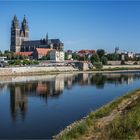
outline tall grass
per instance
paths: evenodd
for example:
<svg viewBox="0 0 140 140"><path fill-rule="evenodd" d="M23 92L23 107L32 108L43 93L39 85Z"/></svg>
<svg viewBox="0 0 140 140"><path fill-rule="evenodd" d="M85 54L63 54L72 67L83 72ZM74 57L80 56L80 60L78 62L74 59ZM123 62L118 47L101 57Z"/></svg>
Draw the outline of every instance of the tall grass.
<svg viewBox="0 0 140 140"><path fill-rule="evenodd" d="M72 125L71 126L69 129L64 129L66 130L62 131L61 135L57 135L56 138L56 139L61 140L67 140L78 139L82 136L90 132L91 129L96 129L95 124L97 120L108 115L112 112L112 110L116 109L122 101L126 99L131 98L131 96L136 95L140 93L140 89L138 89L121 97L114 101L106 105L94 112L92 112L84 119ZM131 112L132 113L127 116L126 117L125 113L123 118L117 118L103 131L102 132L102 137L107 136L110 138L118 138L123 137L121 138L127 137L125 138L130 138L130 136L132 136L131 132L134 127L131 127L133 126L129 124L131 126L126 129L123 128L126 126L128 126L123 122L124 118L128 118L125 120L127 123L131 120L133 120L133 121L129 122L133 124L136 122L135 121L134 121L138 116L139 115L140 117L140 108L138 114L137 113L136 110L138 109L137 107L135 111L132 110ZM136 120L139 121L135 123L137 123L140 125L140 118ZM135 119L134 120L132 119L134 117L131 115L135 115ZM123 132L126 131L127 133L127 134ZM125 136L127 135L128 137ZM118 128L119 126L119 130ZM140 103L139 104L140 106ZM130 109L131 111L131 108ZM125 125L122 125L123 124ZM110 133L107 133L108 132Z"/></svg>

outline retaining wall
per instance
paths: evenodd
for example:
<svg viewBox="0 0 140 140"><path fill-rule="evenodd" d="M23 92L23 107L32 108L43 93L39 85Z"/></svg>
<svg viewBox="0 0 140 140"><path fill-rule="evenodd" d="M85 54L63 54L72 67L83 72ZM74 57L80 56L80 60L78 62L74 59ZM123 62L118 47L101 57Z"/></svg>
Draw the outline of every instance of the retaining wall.
<svg viewBox="0 0 140 140"><path fill-rule="evenodd" d="M71 66L66 66L52 67L32 67L28 66L30 67L20 67L6 68L0 68L0 75L15 75L22 74L35 73L52 72L71 71L75 71L79 69L76 69Z"/></svg>

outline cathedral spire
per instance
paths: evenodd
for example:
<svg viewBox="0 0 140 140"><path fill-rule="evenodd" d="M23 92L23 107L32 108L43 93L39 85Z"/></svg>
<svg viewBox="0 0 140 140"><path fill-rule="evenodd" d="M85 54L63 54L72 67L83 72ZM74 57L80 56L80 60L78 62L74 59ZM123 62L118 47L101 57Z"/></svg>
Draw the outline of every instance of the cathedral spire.
<svg viewBox="0 0 140 140"><path fill-rule="evenodd" d="M19 28L19 23L16 15L14 15L14 17L12 21L12 27L17 28Z"/></svg>
<svg viewBox="0 0 140 140"><path fill-rule="evenodd" d="M22 29L27 30L28 30L28 25L25 14L24 17L22 24Z"/></svg>
<svg viewBox="0 0 140 140"><path fill-rule="evenodd" d="M15 21L19 21L17 19L17 16L15 14L13 20Z"/></svg>
<svg viewBox="0 0 140 140"><path fill-rule="evenodd" d="M48 33L46 33L46 39L48 42Z"/></svg>

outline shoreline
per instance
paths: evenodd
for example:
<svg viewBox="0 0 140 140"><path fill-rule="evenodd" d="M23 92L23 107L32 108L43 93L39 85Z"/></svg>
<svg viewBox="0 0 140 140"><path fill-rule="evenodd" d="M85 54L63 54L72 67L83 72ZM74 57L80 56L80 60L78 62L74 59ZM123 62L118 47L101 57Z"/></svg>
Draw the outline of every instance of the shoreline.
<svg viewBox="0 0 140 140"><path fill-rule="evenodd" d="M135 103L140 101L140 89L138 89L131 92L130 92L123 96L118 98L107 104L98 109L97 110L90 113L85 117L78 121L76 121L69 125L61 131L55 136L53 136L53 139L56 140L63 140L67 139L68 140L72 139L79 140L89 140L94 139L98 140L99 139L103 139L108 137L109 139L111 138L110 134L106 134L109 132L107 131L112 131L114 130L110 130L111 126L115 129L115 131L119 128L115 128L115 124L116 126L118 123L118 118L120 119L124 114L124 112L130 113L132 114L133 112L133 107L135 107L134 104ZM117 137L112 136L113 139L116 139ZM128 118L124 118L121 120L124 121L123 119L127 119ZM131 108L132 108L132 112L131 113ZM132 133L130 136L133 135ZM124 137L127 138L127 137L128 136ZM125 116L127 115L126 113ZM124 135L126 134L121 134Z"/></svg>
<svg viewBox="0 0 140 140"><path fill-rule="evenodd" d="M131 73L136 72L140 72L140 68L136 68L122 67L118 68L120 67L109 68L111 67L107 68L104 68L100 70L92 69L93 70L89 70L83 71L85 70L79 70L72 67L31 67L27 66L29 67L14 67L0 68L0 76L27 76L31 75L29 76L40 75L51 75L65 73L63 74L72 73L96 73L94 74L99 73L122 73L133 72Z"/></svg>

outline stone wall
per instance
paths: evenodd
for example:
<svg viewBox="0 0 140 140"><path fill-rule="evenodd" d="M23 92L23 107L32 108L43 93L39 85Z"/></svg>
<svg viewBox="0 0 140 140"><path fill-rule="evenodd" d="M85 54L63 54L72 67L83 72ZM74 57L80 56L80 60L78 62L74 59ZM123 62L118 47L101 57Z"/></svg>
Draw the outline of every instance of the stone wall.
<svg viewBox="0 0 140 140"><path fill-rule="evenodd" d="M39 73L52 72L71 71L75 71L79 69L76 69L71 66L64 66L50 67L35 67L29 66L27 67L20 67L6 68L0 68L0 75L16 75L20 74L19 75L31 73Z"/></svg>
<svg viewBox="0 0 140 140"><path fill-rule="evenodd" d="M111 69L116 68L124 68L133 69L137 68L135 69L140 69L140 65L105 65L104 64L103 69L109 69L113 68Z"/></svg>
<svg viewBox="0 0 140 140"><path fill-rule="evenodd" d="M110 65L121 65L121 61L107 61L107 64Z"/></svg>

